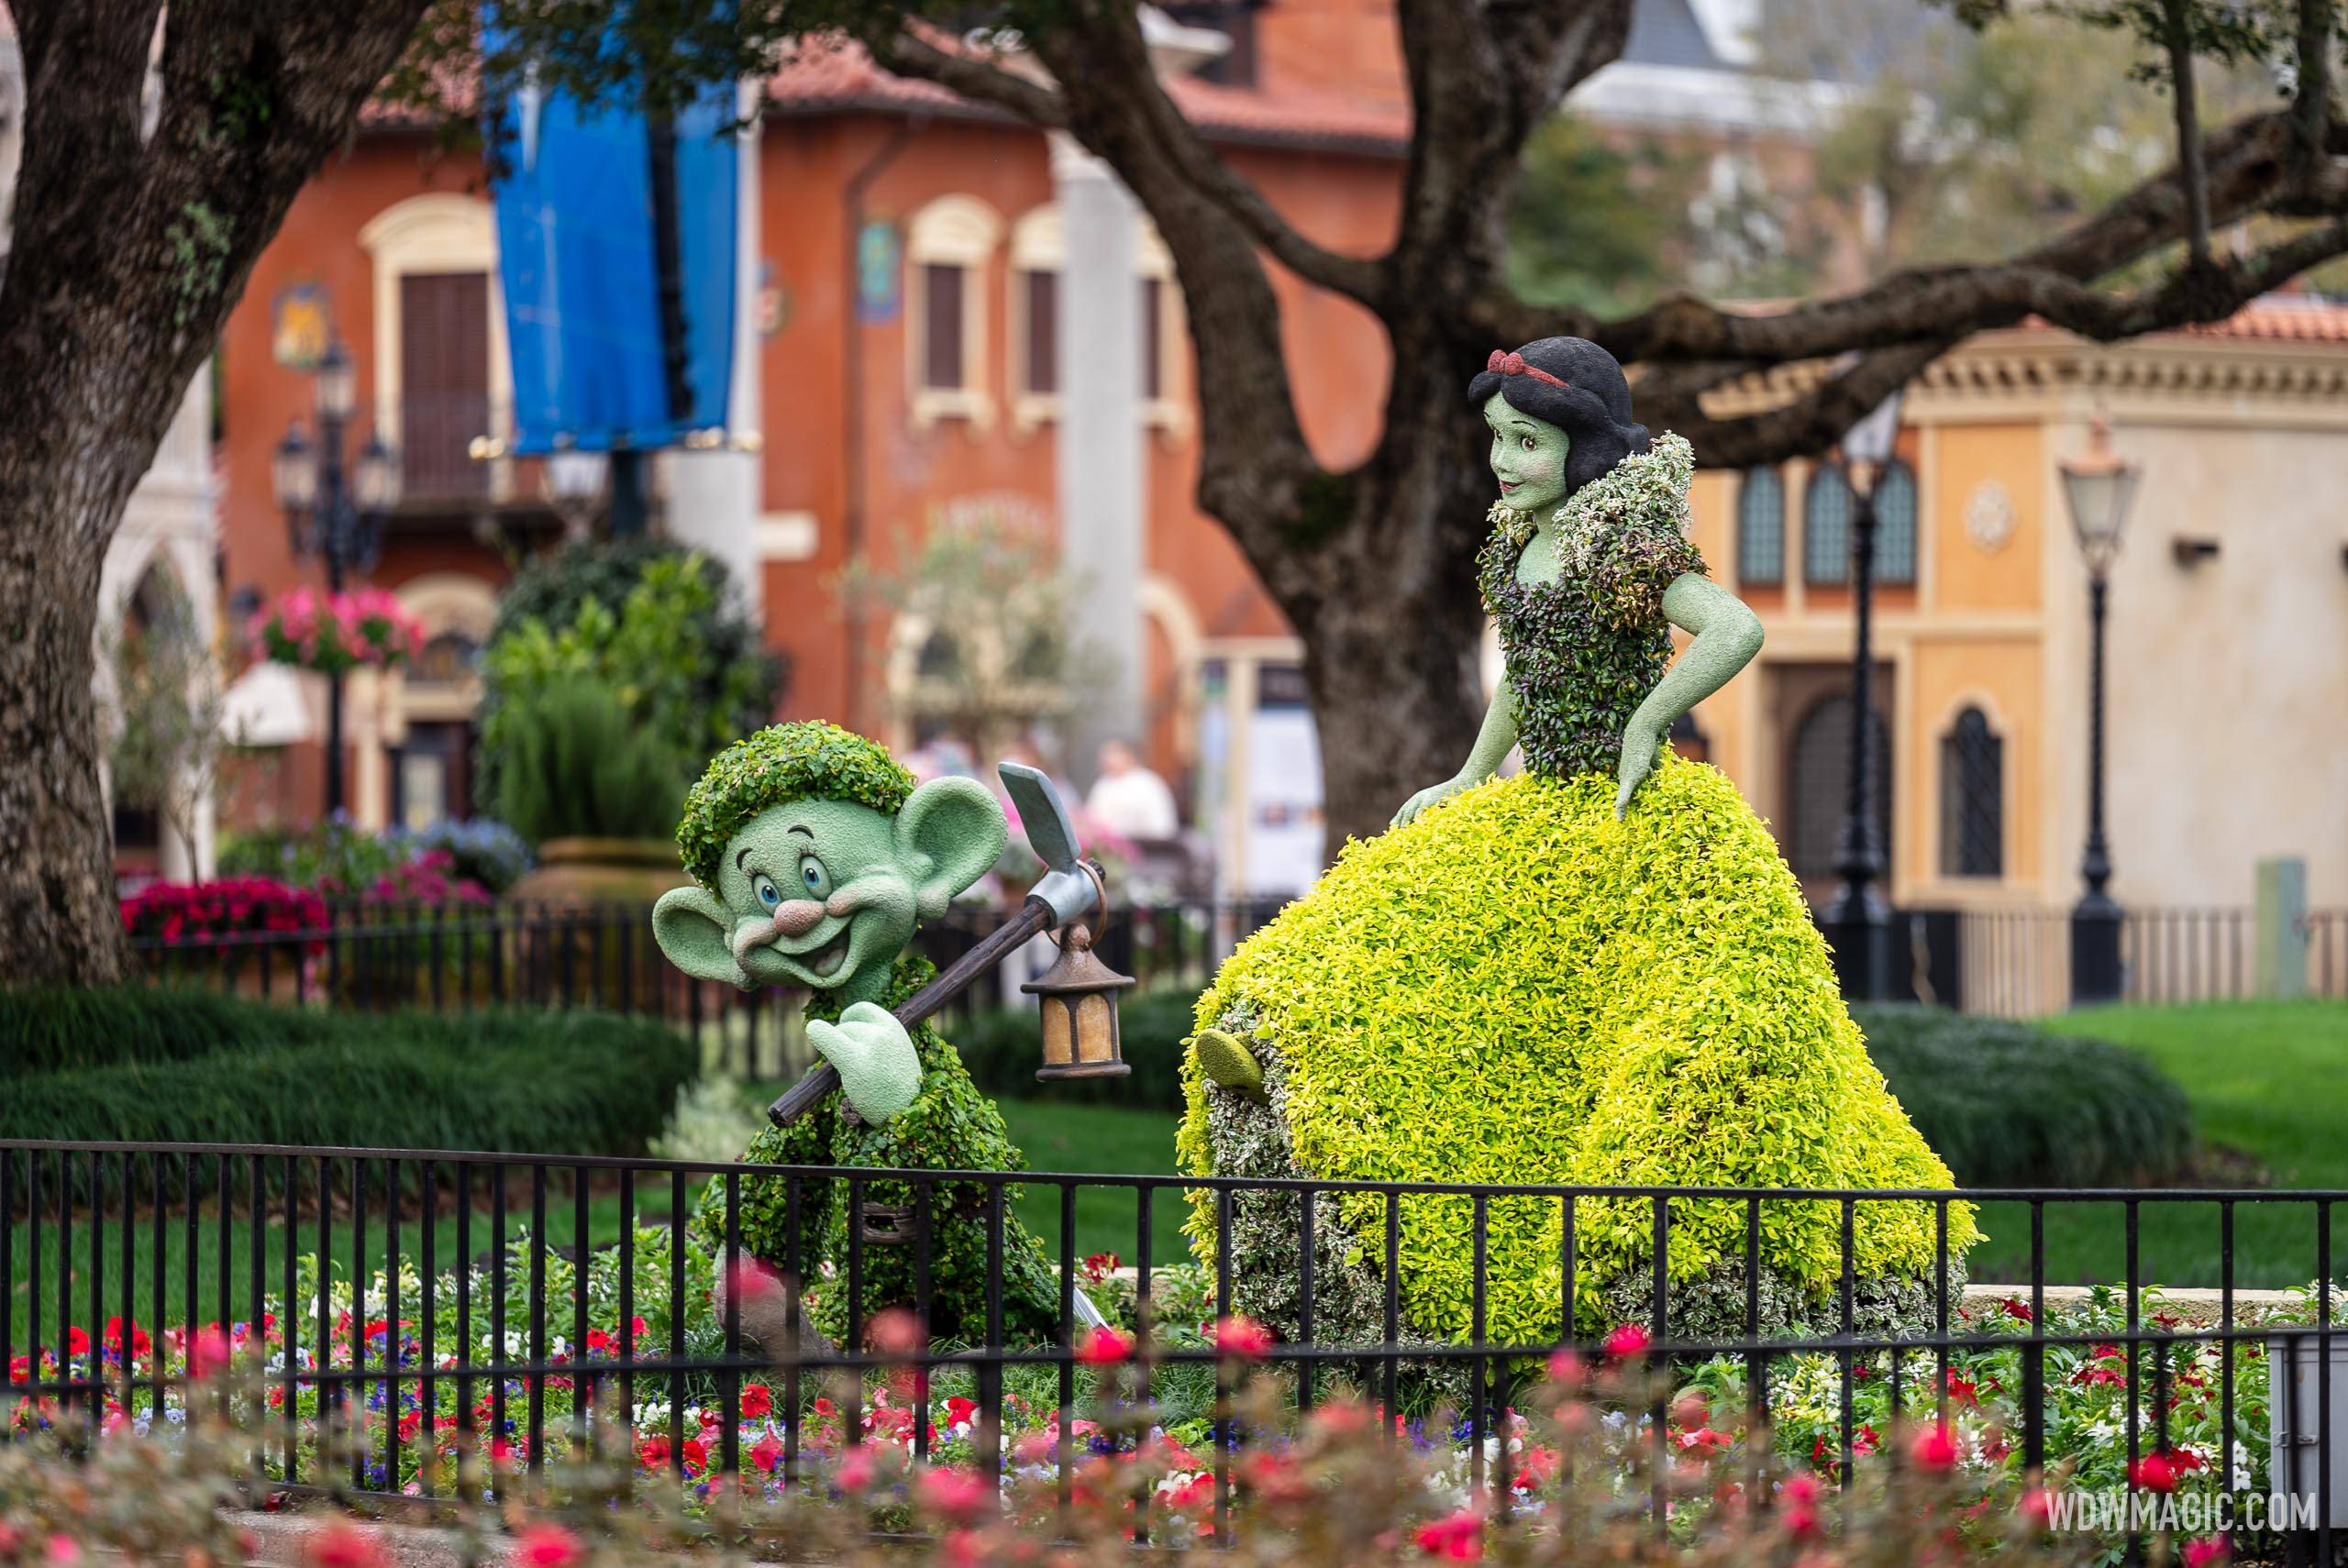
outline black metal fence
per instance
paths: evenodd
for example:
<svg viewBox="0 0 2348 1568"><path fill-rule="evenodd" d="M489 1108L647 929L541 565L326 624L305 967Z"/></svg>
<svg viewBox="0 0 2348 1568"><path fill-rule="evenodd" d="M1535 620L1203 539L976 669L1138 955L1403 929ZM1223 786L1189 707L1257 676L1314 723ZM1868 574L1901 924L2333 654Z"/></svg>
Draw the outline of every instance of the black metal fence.
<svg viewBox="0 0 2348 1568"><path fill-rule="evenodd" d="M431 1494L425 1456L471 1441L533 1472L618 1427L640 1471L788 1487L861 1443L890 1442L1001 1477L1007 1431L1026 1419L1064 1483L1080 1452L1072 1423L1099 1369L1079 1346L1092 1296L1149 1339L1144 1397L1227 1387L1228 1364L1191 1320L1250 1305L1232 1274L1236 1216L1290 1215L1300 1229L1270 1291L1289 1315L1265 1358L1301 1408L1344 1388L1402 1412L1412 1379L1447 1375L1463 1470L1480 1487L1521 1371L1558 1339L1498 1331L1507 1282L1491 1264L1515 1229L1556 1226L1555 1272L1537 1282L1593 1356L1592 1300L1624 1301L1642 1353L1687 1375L1734 1366L1745 1426L1843 1479L1881 1445L1893 1416L1982 1421L2017 1476L2057 1463L2128 1485L2154 1454L2186 1484L2235 1497L2283 1494L2327 1540L2335 1508L2333 1212L2348 1191L1954 1191L1518 1187L871 1171L398 1150L0 1141L0 1342L11 1358L0 1414L20 1427L71 1408L169 1420L206 1344L253 1351L263 1394L252 1408L270 1468L288 1485L335 1480L362 1492ZM985 1272L951 1349L920 1335L876 1350L866 1279L896 1281L914 1323L937 1320L948 1253L928 1223L951 1210L982 1232ZM1822 1222L1841 1259L1806 1329L1772 1325L1755 1257L1790 1215ZM1874 1325L1856 1240L1887 1217L1930 1239L1902 1320ZM1013 1331L1006 1242L1017 1213L1042 1237L1057 1297L1048 1333ZM1363 1234L1378 1288L1343 1332L1330 1250L1314 1242L1335 1203L1374 1217ZM1468 1318L1453 1331L1415 1334L1399 1285L1407 1255L1468 1281ZM1949 1240L1976 1207L2006 1228L2007 1284L1964 1286ZM1191 1277L1160 1198L1202 1193L1217 1241L1212 1268ZM912 1193L913 1223L879 1235L858 1221L822 1230L817 1214L880 1187ZM1134 1250L1130 1275L1080 1255L1080 1205L1122 1213ZM2202 1295L2152 1288L2153 1254L2206 1223ZM1672 1278L1675 1238L1708 1228L1727 1241L1712 1282ZM808 1338L797 1281L824 1277L845 1304L829 1344ZM2121 1262L2102 1296L2067 1291L2090 1240ZM1235 1458L1251 1436L1219 1423L1206 1464L1227 1504ZM318 1434L338 1413L360 1419L356 1449L331 1449ZM2322 1283L2295 1293L2253 1292L2237 1274ZM1704 1334L1674 1333L1691 1310L1716 1314ZM758 1225L770 1239L759 1274L744 1236ZM1659 1404L1635 1440L1667 1441ZM823 1233L844 1239L844 1256L816 1258ZM1592 1278L1606 1247L1617 1277Z"/></svg>
<svg viewBox="0 0 2348 1568"><path fill-rule="evenodd" d="M749 1078L793 1077L810 1065L795 1023L799 999L780 989L744 993L733 986L693 980L670 966L653 941L649 906L636 902L568 905L509 901L488 907L380 904L332 906L322 927L134 939L130 944L136 971L156 983L189 985L298 1005L370 1010L413 1007L443 1013L492 1006L590 1007L673 1021L703 1043L712 1065ZM1116 911L1096 946L1105 962L1147 985L1203 985L1231 948L1278 912L1278 901L1253 900L1145 907ZM996 927L1001 917L990 910L959 905L916 937L915 948L943 969ZM1022 1001L1008 966L954 1002L944 1014L948 1026L977 1009Z"/></svg>

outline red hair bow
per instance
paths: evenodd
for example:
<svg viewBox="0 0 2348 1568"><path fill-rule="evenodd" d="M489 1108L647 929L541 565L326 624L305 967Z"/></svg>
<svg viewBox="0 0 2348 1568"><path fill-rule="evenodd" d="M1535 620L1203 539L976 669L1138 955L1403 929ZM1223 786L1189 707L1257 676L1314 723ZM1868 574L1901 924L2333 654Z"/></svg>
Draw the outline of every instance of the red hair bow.
<svg viewBox="0 0 2348 1568"><path fill-rule="evenodd" d="M1527 363L1520 352L1494 350L1489 355L1486 370L1506 376L1523 375L1562 389L1568 387L1569 383L1551 373Z"/></svg>

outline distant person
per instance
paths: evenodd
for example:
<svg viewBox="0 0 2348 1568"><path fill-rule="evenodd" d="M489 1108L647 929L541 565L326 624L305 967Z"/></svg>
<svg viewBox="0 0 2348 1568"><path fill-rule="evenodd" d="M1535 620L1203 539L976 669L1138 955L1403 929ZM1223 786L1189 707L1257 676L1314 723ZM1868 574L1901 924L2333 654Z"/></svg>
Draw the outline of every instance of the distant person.
<svg viewBox="0 0 2348 1568"><path fill-rule="evenodd" d="M1086 799L1087 812L1110 830L1135 841L1163 841L1178 837L1180 828L1179 811L1171 790L1163 778L1141 764L1130 745L1113 739L1102 745L1099 753L1100 774Z"/></svg>

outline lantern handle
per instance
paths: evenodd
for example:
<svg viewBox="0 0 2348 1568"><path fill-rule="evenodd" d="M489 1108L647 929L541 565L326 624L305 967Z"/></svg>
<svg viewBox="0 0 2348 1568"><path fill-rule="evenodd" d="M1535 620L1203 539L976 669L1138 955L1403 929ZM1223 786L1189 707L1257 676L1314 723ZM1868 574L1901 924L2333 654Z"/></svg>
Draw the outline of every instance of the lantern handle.
<svg viewBox="0 0 2348 1568"><path fill-rule="evenodd" d="M1090 905L1053 928L1049 933L1054 944L1066 951L1069 933L1081 927L1088 933L1082 946L1088 950L1098 943L1109 923L1111 908L1102 870L1094 861L1088 858L1077 862L1076 871L1091 883L1092 894Z"/></svg>

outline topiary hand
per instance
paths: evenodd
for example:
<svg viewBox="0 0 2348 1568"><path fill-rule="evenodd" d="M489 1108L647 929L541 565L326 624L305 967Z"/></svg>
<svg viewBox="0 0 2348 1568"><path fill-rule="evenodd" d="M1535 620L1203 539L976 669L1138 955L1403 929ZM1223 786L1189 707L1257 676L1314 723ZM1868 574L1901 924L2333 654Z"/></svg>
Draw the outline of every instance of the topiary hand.
<svg viewBox="0 0 2348 1568"><path fill-rule="evenodd" d="M1390 821L1390 828L1401 827L1413 822L1425 812L1443 801L1463 790L1468 786L1456 776L1452 778L1416 792L1404 802Z"/></svg>
<svg viewBox="0 0 2348 1568"><path fill-rule="evenodd" d="M869 1123L878 1126L894 1118L910 1105L921 1088L922 1071L916 1049L903 1022L875 1002L858 1001L845 1009L837 1024L813 1019L805 1024L809 1041L839 1072L843 1091L852 1108Z"/></svg>
<svg viewBox="0 0 2348 1568"><path fill-rule="evenodd" d="M1624 733L1617 773L1618 790L1615 806L1617 820L1623 819L1638 787L1653 770L1656 763L1660 745L1660 734L1655 726L1635 719Z"/></svg>

